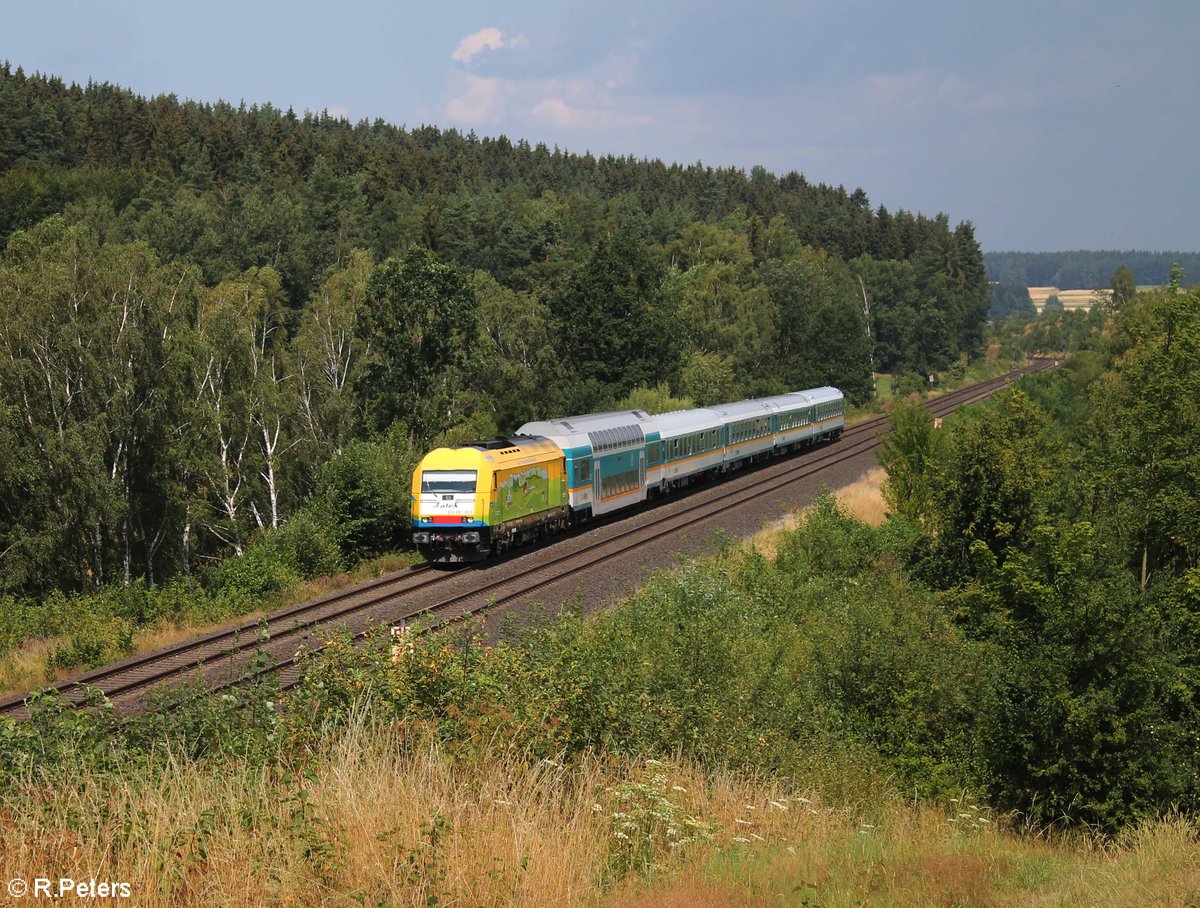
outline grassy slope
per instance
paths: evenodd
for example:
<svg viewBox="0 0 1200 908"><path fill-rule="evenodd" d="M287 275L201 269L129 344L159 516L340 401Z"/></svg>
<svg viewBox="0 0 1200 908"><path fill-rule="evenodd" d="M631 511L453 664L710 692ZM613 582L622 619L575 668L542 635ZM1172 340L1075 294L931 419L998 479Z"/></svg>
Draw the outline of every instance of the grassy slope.
<svg viewBox="0 0 1200 908"><path fill-rule="evenodd" d="M1059 841L1017 835L965 795L956 803L916 806L898 802L834 806L815 791L758 780L701 772L681 761L620 761L599 757L566 766L488 754L478 757L451 756L423 731L354 722L307 772L282 776L238 765L208 770L181 759L167 774L132 771L116 786L98 780L29 780L25 795L0 813L0 874L5 880L43 875L130 881L138 906L239 905L593 905L597 906L876 905L1187 905L1200 896L1200 859L1193 826L1175 818L1145 826L1107 846L1082 837ZM685 830L692 820L692 843L671 848L670 825Z"/></svg>

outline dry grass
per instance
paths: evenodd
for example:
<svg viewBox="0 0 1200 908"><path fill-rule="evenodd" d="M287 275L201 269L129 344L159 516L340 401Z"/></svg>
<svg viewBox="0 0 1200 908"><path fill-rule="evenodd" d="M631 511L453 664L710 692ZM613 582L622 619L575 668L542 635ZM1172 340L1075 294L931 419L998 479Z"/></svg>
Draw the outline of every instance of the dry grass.
<svg viewBox="0 0 1200 908"><path fill-rule="evenodd" d="M854 517L876 527L882 524L887 516L887 507L882 495L882 486L886 478L886 472L881 468L874 468L852 483L834 491L840 505ZM784 533L797 528L808 509L800 509L791 512L766 526L751 539L750 544L760 553L772 560L777 553L779 542Z"/></svg>
<svg viewBox="0 0 1200 908"><path fill-rule="evenodd" d="M881 490L887 474L882 468L874 468L853 483L837 490L836 494L839 502L852 516L874 527L878 527L885 521L888 512Z"/></svg>
<svg viewBox="0 0 1200 908"><path fill-rule="evenodd" d="M695 856L676 879L631 880L605 904L629 908L665 905L696 906L712 904L782 906L807 904L838 908L854 906L1067 906L1194 905L1200 897L1200 855L1195 824L1176 817L1144 826L1120 843L1107 845L1086 839L1055 842L1012 834L985 809L962 802L941 808L893 804L870 811L829 808L814 796L807 802L778 794L766 801L752 787L726 783L710 793L712 806L726 818L738 813L752 825L740 826L745 844L729 838L723 846ZM748 799L739 812L736 801Z"/></svg>
<svg viewBox="0 0 1200 908"><path fill-rule="evenodd" d="M776 782L705 773L687 763L586 758L572 766L492 757L452 758L427 733L359 720L302 776L241 767L206 769L181 762L162 775L131 770L124 780L31 777L0 813L0 878L65 877L131 882L138 906L392 905L560 906L579 905L618 908L817 904L828 906L998 905L1188 905L1200 896L1200 861L1194 825L1178 817L1143 827L1119 843L1055 842L1016 835L967 797L943 806L913 806L898 801L833 807L814 792ZM668 849L663 822L651 818L665 809L702 820L710 832L685 848ZM649 873L624 872L629 846L615 833L630 823L656 835L639 840ZM631 786L659 793L650 806L618 800L617 791Z"/></svg>
<svg viewBox="0 0 1200 908"><path fill-rule="evenodd" d="M27 803L37 805L23 815L0 814L0 870L4 879L40 876L129 881L138 906L424 904L492 905L577 905L590 891L605 857L606 825L592 808L606 779L594 763L569 771L547 762L532 766L452 761L424 738L414 754L401 734L357 724L309 776L292 779L249 769L206 771L185 765L161 778L132 778L120 785L79 783L60 785L29 779Z"/></svg>
<svg viewBox="0 0 1200 908"><path fill-rule="evenodd" d="M65 640L54 639L48 640L38 639L30 641L18 648L5 653L0 658L0 698L23 692L35 686L43 685L47 680L56 680L72 673L70 669L54 669L51 678L47 678L47 670L56 647L66 644Z"/></svg>

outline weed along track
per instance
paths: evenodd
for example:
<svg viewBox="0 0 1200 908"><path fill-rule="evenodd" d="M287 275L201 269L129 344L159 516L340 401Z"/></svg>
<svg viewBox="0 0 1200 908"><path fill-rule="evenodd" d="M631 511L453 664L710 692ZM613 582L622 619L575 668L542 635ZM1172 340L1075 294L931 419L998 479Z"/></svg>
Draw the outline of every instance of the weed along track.
<svg viewBox="0 0 1200 908"><path fill-rule="evenodd" d="M335 629L343 619L367 613L400 597L448 579L448 575L425 566L394 573L321 598L285 608L262 619L247 622L86 672L46 688L76 706L84 703L92 691L98 691L118 705L157 688L238 667L263 648L275 649L268 644L300 646L319 628ZM0 701L0 715L16 718L26 717L25 694Z"/></svg>
<svg viewBox="0 0 1200 908"><path fill-rule="evenodd" d="M725 480L698 485L687 495L669 497L609 520L600 519L571 532L552 545L518 552L480 567L445 570L423 566L395 573L326 597L286 608L258 621L245 623L69 678L48 689L75 706L87 703L92 691L98 691L124 713L149 707L153 694L185 683L220 690L277 672L280 688L289 689L299 681L298 651L320 651L329 635L345 634L362 641L382 625L410 628L415 634L444 628L469 616L529 602L532 596L572 583L589 589L589 579L606 572L634 583L654 560L647 555L655 543L670 545L688 535L718 530L722 516L770 503L783 488L829 472L835 466L876 451L888 417L880 416L846 427L841 439L809 452L740 471ZM935 416L945 416L959 406L980 401L1022 375L1054 367L1052 361L1042 360L987 382L945 394L926 405ZM0 701L0 716L27 718L26 694Z"/></svg>

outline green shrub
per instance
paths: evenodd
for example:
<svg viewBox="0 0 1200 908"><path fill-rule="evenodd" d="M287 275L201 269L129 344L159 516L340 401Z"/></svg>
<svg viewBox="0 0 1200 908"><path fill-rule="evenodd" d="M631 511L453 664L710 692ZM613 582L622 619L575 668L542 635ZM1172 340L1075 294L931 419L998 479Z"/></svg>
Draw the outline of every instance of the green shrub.
<svg viewBox="0 0 1200 908"><path fill-rule="evenodd" d="M929 383L926 377L916 372L907 372L895 378L893 391L894 397L903 397L916 394L924 397L928 390Z"/></svg>
<svg viewBox="0 0 1200 908"><path fill-rule="evenodd" d="M92 668L123 658L133 650L133 622L103 612L81 608L67 633L68 641L66 645L57 647L49 657L50 665L57 668L72 668L82 665Z"/></svg>
<svg viewBox="0 0 1200 908"><path fill-rule="evenodd" d="M266 531L256 538L254 546L268 546L274 549L289 568L301 577L308 579L335 573L343 569L344 564L335 529L330 527L322 515L309 511L300 511L288 519L278 528Z"/></svg>
<svg viewBox="0 0 1200 908"><path fill-rule="evenodd" d="M289 564L287 557L276 548L268 537L262 544L253 544L240 556L226 558L209 572L211 589L219 595L237 591L245 594L255 601L268 594L282 590L299 578Z"/></svg>
<svg viewBox="0 0 1200 908"><path fill-rule="evenodd" d="M394 549L408 538L411 515L411 489L412 475L421 454L409 446L398 429L380 441L355 441L348 444L343 452L321 466L317 473L316 490L309 505L325 524L334 528L341 551L347 560L352 561Z"/></svg>

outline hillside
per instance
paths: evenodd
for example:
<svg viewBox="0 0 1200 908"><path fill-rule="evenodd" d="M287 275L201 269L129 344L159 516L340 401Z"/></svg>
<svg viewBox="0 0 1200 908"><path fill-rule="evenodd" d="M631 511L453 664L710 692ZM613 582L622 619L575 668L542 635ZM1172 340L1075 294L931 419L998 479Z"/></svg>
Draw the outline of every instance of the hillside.
<svg viewBox="0 0 1200 908"><path fill-rule="evenodd" d="M267 591L285 574L316 574L405 544L406 471L430 444L509 430L531 418L611 408L631 393L656 389L700 404L832 383L860 404L872 396L871 369L927 375L981 354L988 298L980 251L970 223L871 208L865 191L809 184L802 176L575 154L428 126L414 129L250 106L143 97L107 83L71 85L5 64L0 69L0 319L0 437L11 456L0 495L0 550L7 554L0 590L40 603L60 591L125 596L111 587L196 576L274 532L283 554L256 568ZM121 605L138 622L153 606Z"/></svg>

